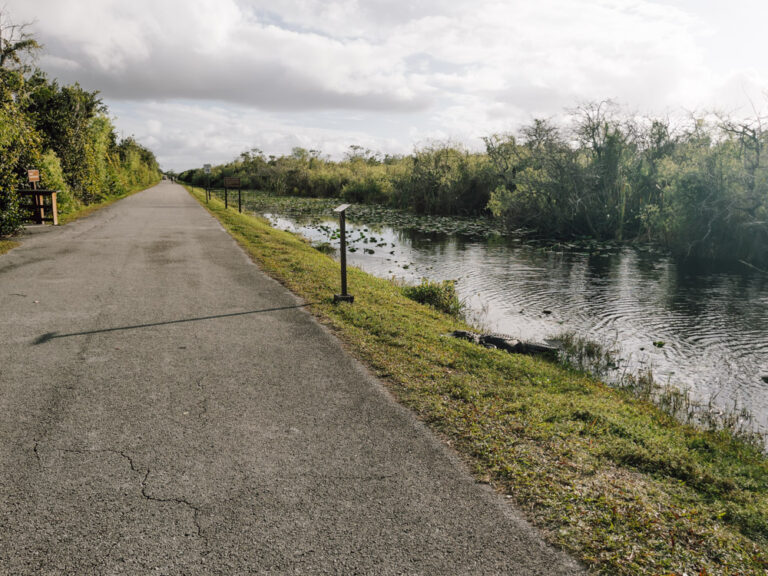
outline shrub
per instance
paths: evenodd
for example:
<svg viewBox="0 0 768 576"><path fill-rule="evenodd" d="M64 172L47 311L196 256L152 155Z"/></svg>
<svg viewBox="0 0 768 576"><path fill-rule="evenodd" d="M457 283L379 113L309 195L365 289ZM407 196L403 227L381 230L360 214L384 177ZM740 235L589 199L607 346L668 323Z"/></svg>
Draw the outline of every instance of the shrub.
<svg viewBox="0 0 768 576"><path fill-rule="evenodd" d="M60 212L69 212L76 208L77 204L65 179L59 158L53 150L48 150L42 155L40 164L41 184L45 189L58 191L57 202Z"/></svg>
<svg viewBox="0 0 768 576"><path fill-rule="evenodd" d="M465 303L459 299L456 292L454 280L447 280L440 282L434 282L427 279L422 279L421 284L414 286L407 286L403 287L403 292L405 296L419 303L430 305L438 310L453 316L462 316L465 307Z"/></svg>

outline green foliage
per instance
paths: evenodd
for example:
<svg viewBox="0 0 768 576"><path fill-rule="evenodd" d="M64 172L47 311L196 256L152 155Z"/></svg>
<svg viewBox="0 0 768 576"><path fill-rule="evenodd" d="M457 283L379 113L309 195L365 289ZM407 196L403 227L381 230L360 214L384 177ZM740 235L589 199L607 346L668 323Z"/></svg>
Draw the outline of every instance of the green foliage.
<svg viewBox="0 0 768 576"><path fill-rule="evenodd" d="M318 151L295 148L289 156L266 158L260 150L255 149L245 152L232 162L212 168L212 174L206 175L201 168L182 172L178 177L183 181L197 186L222 188L223 177L239 177L243 187L264 190L279 195L305 196L319 198L337 198L358 203L377 203L392 207L402 207L424 214L483 214L490 195L491 176L487 169L487 163L483 156L470 154L454 146L442 144L428 147L418 151L411 157L402 158L382 155L353 145L342 162L333 162L323 157Z"/></svg>
<svg viewBox="0 0 768 576"><path fill-rule="evenodd" d="M436 145L419 150L410 158L409 171L397 181L398 203L401 207L408 207L417 213L438 214L476 214L481 212L487 204L490 196L490 182L485 170L485 159L467 153L458 148L447 145Z"/></svg>
<svg viewBox="0 0 768 576"><path fill-rule="evenodd" d="M564 364L602 377L610 370L615 369L618 363L617 350L612 346L603 344L582 336L572 331L567 331L553 339L559 344L559 359Z"/></svg>
<svg viewBox="0 0 768 576"><path fill-rule="evenodd" d="M609 102L584 106L575 113L572 129L568 132L540 120L521 130L520 140L498 136L486 139L487 152L492 161L497 181L488 205L492 213L510 226L526 228L546 237L590 237L602 240L644 240L662 244L681 256L706 259L745 260L760 263L768 262L768 167L762 151L768 139L759 122L736 122L727 118L709 122L694 118L688 128L672 129L668 121L621 118Z"/></svg>
<svg viewBox="0 0 768 576"><path fill-rule="evenodd" d="M392 181L388 178L386 172L381 170L365 170L362 175L347 182L342 189L342 197L349 202L358 203L368 203L389 204L394 194L394 189Z"/></svg>
<svg viewBox="0 0 768 576"><path fill-rule="evenodd" d="M460 317L463 313L465 307L463 302L458 297L455 287L455 281L451 280L446 280L441 282L431 281L425 277L418 286L403 286L403 292L405 296L419 303L429 305L440 311L455 317Z"/></svg>
<svg viewBox="0 0 768 576"><path fill-rule="evenodd" d="M29 80L30 98L29 112L44 139L45 147L54 150L60 159L66 181L76 198L87 205L110 193L103 165L107 148L104 141L105 137L115 143L110 124L108 136L104 134L104 122L97 119L105 110L96 92L88 92L77 85L60 87L56 81L49 82L43 73L38 72Z"/></svg>
<svg viewBox="0 0 768 576"><path fill-rule="evenodd" d="M65 179L59 158L53 150L47 150L42 156L39 164L41 183L43 188L57 191L57 202L60 211L66 213L76 208L77 206L75 199Z"/></svg>
<svg viewBox="0 0 768 576"><path fill-rule="evenodd" d="M40 140L38 135L29 124L27 119L13 102L0 103L0 236L12 234L19 228L22 222L22 215L19 209L19 203L16 191L25 180L26 170L37 166L40 158Z"/></svg>

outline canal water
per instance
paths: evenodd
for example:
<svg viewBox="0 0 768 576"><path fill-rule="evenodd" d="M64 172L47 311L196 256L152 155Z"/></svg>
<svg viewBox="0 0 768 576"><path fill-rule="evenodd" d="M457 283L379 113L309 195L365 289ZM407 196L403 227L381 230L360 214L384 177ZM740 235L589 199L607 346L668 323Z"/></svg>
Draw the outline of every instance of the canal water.
<svg viewBox="0 0 768 576"><path fill-rule="evenodd" d="M423 278L456 280L457 293L466 301L471 319L485 330L507 334L523 339L542 341L570 331L616 349L623 360L621 370L651 369L656 380L689 390L694 400L730 410L748 408L761 430L768 430L768 311L768 275L740 265L726 269L697 267L677 260L648 246L542 245L496 235L485 237L424 231L350 221L346 229L350 243L349 263L378 276L417 283ZM298 233L317 243L327 242L338 248L338 223L330 218L307 220L273 212L264 214L276 227Z"/></svg>

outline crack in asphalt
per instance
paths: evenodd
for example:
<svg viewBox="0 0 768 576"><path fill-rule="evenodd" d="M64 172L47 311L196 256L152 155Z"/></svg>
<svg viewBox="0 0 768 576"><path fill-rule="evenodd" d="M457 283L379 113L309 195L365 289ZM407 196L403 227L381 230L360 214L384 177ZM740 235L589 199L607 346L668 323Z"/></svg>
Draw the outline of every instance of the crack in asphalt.
<svg viewBox="0 0 768 576"><path fill-rule="evenodd" d="M185 498L165 498L152 495L148 493L148 479L152 470L147 467L141 482L141 493L142 497L149 501L154 502L182 505L192 511L193 515L193 521L196 527L197 536L205 539L204 532L199 520L200 508ZM56 450L60 452L67 453L83 454L106 453L119 455L128 462L132 472L138 473L142 473L142 468L138 467L131 456L124 451L113 449L83 449L57 448ZM39 443L37 441L34 448L35 454L39 456L37 449Z"/></svg>
<svg viewBox="0 0 768 576"><path fill-rule="evenodd" d="M147 493L147 483L151 470L147 468L145 476L141 483L141 492L143 497L149 501L165 503L173 503L186 506L189 509L193 511L193 520L197 529L197 535L204 538L203 530L199 522L198 516L200 512L200 508L187 500L182 498L164 498L153 496Z"/></svg>

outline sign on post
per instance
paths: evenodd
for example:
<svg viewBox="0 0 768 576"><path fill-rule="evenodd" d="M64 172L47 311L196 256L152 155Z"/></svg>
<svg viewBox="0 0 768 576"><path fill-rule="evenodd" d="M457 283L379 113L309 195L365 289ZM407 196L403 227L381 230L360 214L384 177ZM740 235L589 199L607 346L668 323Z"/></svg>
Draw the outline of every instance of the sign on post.
<svg viewBox="0 0 768 576"><path fill-rule="evenodd" d="M227 188L239 188L241 184L241 179L236 177L226 177L223 179L224 187Z"/></svg>
<svg viewBox="0 0 768 576"><path fill-rule="evenodd" d="M204 164L203 169L205 174L210 174L211 172L211 164Z"/></svg>
<svg viewBox="0 0 768 576"><path fill-rule="evenodd" d="M39 170L35 169L31 169L29 170L28 171L28 181L31 183L35 183L40 181L40 179Z"/></svg>

